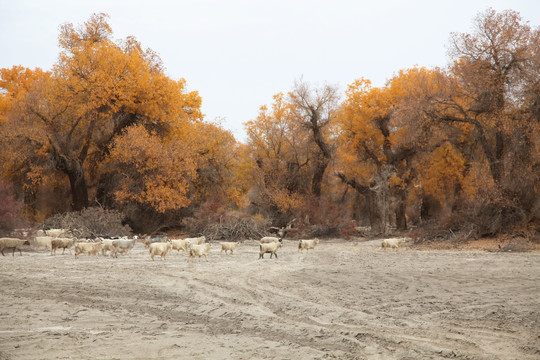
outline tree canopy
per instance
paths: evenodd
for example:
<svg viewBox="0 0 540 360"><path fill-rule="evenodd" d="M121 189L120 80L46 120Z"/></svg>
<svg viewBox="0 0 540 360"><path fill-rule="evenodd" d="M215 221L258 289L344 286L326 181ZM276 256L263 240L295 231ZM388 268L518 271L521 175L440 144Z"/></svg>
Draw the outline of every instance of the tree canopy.
<svg viewBox="0 0 540 360"><path fill-rule="evenodd" d="M132 37L114 39L108 15L97 12L81 25L65 24L60 27L58 60L50 70L32 69L17 66L0 70L0 169L1 185L10 186L28 217L38 221L56 213L96 206L123 211L132 222L146 229L181 226L183 218L220 206L283 224L294 218L297 226L317 226L346 231L348 224L369 225L373 233L385 234L395 228L402 230L433 221L445 229L459 230L466 223L477 235L494 234L505 230L533 228L540 223L540 29L531 27L518 12L487 10L475 17L473 33L451 33L449 43L450 65L430 69L418 66L396 72L384 86L374 87L368 79L352 80L342 95L338 86L310 84L299 79L290 90L276 94L271 104L261 106L257 117L244 123L248 141L242 145L219 123L206 120L201 111L202 100L197 91L189 91L185 79L170 79L159 56Z"/></svg>

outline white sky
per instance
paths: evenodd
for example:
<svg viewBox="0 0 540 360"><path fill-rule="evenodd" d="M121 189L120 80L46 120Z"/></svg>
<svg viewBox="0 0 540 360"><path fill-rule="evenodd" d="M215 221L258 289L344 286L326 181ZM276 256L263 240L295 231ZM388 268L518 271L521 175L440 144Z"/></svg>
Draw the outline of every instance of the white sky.
<svg viewBox="0 0 540 360"><path fill-rule="evenodd" d="M160 55L169 76L174 79L185 78L190 90L198 90L203 100L203 111L209 120L220 118L224 127L231 130L239 141L245 140L243 122L256 118L260 105L271 104L274 93L291 91L295 80L301 78L315 85L327 83L339 86L342 91L359 76L369 79L379 87L397 71L417 65L429 67L444 66L448 63L447 48L451 32L471 32L474 16L490 7L499 11L507 9L517 10L533 27L540 26L540 0L416 0L410 1L388 0L326 0L143 0L118 1L113 0L0 0L0 69L16 65L47 70L56 62L59 50L57 45L58 25L68 22L77 26L88 20L92 13L103 12L109 14L115 40L133 34L145 48L150 48Z"/></svg>

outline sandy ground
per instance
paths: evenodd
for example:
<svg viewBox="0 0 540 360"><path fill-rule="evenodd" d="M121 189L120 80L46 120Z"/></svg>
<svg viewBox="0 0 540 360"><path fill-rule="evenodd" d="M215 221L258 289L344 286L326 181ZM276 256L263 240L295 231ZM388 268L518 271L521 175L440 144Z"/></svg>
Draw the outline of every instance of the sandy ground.
<svg viewBox="0 0 540 360"><path fill-rule="evenodd" d="M540 253L494 253L478 251L421 251L404 248L397 251L379 249L380 241L361 242L333 240L322 242L314 252L299 254L295 241L286 241L277 259L258 260L258 243L250 240L242 244L233 255L219 254L219 244L213 244L208 261L186 262L186 255L174 253L165 260L151 260L141 244L137 244L132 253L117 258L83 256L77 260L68 253L51 257L45 250L23 252L23 256L0 256L0 359L433 359L446 358L469 359L540 359Z"/></svg>

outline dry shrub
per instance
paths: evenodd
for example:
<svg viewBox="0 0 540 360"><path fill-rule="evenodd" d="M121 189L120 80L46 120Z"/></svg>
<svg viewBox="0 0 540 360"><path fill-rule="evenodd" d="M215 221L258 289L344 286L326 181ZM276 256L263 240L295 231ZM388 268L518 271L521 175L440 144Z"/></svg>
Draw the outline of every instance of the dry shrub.
<svg viewBox="0 0 540 360"><path fill-rule="evenodd" d="M356 233L355 223L350 220L350 215L345 206L341 206L328 199L318 199L315 197L308 197L303 201L301 205L294 210L295 218L298 219L295 230L290 233L296 237L318 237L322 238L329 237L343 237L347 238Z"/></svg>
<svg viewBox="0 0 540 360"><path fill-rule="evenodd" d="M129 226L123 224L124 220L124 215L116 210L106 210L100 207L94 207L85 209L80 212L72 212L61 214L57 214L49 218L42 223L40 227L44 229L58 228L70 230L75 237L80 238L94 238L98 236L108 236L112 237L121 236L127 236L131 234L131 230Z"/></svg>
<svg viewBox="0 0 540 360"><path fill-rule="evenodd" d="M234 241L249 239L259 239L262 237L267 235L267 230L269 226L269 221L250 217L231 215L226 215L220 223L207 224L202 233L210 240L236 240Z"/></svg>
<svg viewBox="0 0 540 360"><path fill-rule="evenodd" d="M527 229L527 241L534 241L538 234L538 227L534 227L535 219L534 208L532 213L525 210L516 199L510 199L510 196L503 196L492 189L489 191L484 191L478 196L463 203L461 207L448 214L431 219L420 226L412 235L415 242L449 241L457 243L479 238L509 236L517 236Z"/></svg>
<svg viewBox="0 0 540 360"><path fill-rule="evenodd" d="M21 215L22 203L16 199L15 195L12 190L11 187L3 183L0 183L0 234L7 235L12 232L15 228L20 227L26 227L26 222Z"/></svg>
<svg viewBox="0 0 540 360"><path fill-rule="evenodd" d="M260 215L249 216L241 213L225 209L224 201L218 197L212 197L207 201L195 212L194 216L183 219L183 224L187 232L193 236L205 235L208 240L234 240L257 239L267 235L267 231L270 223L267 219Z"/></svg>
<svg viewBox="0 0 540 360"><path fill-rule="evenodd" d="M504 246L500 247L499 251L506 252L528 252L536 250L537 246L533 243L529 241L529 239L522 237L514 237L507 242Z"/></svg>
<svg viewBox="0 0 540 360"><path fill-rule="evenodd" d="M182 220L182 223L186 230L190 235L197 236L204 233L206 227L211 224L221 223L226 218L227 214L225 209L223 200L219 197L212 197L204 203L197 209L192 217L187 217Z"/></svg>

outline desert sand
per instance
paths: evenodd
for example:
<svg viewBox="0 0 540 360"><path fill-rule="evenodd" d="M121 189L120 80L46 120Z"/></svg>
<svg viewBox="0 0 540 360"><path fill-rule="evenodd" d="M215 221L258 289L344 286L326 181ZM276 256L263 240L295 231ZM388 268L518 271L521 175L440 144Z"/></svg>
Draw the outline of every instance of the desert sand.
<svg viewBox="0 0 540 360"><path fill-rule="evenodd" d="M257 241L244 241L233 255L220 254L219 244L213 242L209 258L187 263L185 254L174 252L163 261L159 258L152 261L143 245L138 243L131 253L118 258L81 256L78 260L69 254L52 256L45 250L28 250L20 255L0 257L0 359L348 359L540 359L540 252L517 253L435 250L421 251L404 247L397 250L380 250L380 241L340 240L323 240L313 252L298 254L296 241L285 241L277 259L258 259Z"/></svg>

